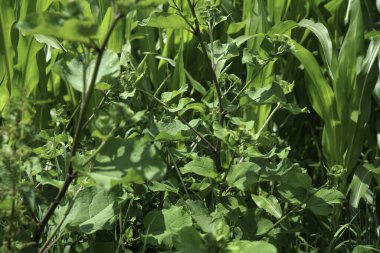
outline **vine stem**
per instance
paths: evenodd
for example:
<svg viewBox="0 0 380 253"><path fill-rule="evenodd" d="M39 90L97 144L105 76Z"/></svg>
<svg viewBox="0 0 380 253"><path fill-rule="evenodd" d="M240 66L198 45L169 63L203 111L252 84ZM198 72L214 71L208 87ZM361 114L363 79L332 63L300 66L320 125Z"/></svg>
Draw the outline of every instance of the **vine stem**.
<svg viewBox="0 0 380 253"><path fill-rule="evenodd" d="M84 118L93 89L95 85L97 76L101 63L102 57L106 49L107 44L114 29L117 23L124 15L119 13L114 15L115 16L110 26L100 47L96 48L97 52L97 58L95 64L93 75L92 75L89 87L83 91L84 95L81 103L80 110L76 126L71 150L68 162L66 166L66 175L65 180L62 187L59 191L54 200L50 205L46 213L43 217L36 229L34 235L34 241L36 246L38 246L40 240L44 229L47 224L54 213L56 209L68 190L72 182L77 176L77 172L74 171L71 160L75 155L78 148L80 137L82 131L82 127L84 122Z"/></svg>
<svg viewBox="0 0 380 253"><path fill-rule="evenodd" d="M199 21L195 11L195 3L191 3L191 0L186 0L189 6L194 20L195 27L192 28L194 35L198 38L201 49L211 73L214 86L217 94L219 113L219 122L221 126L223 126L226 113L224 110L222 103L222 94L220 85L217 78L213 64L213 60L209 58L207 52L202 35L200 28ZM218 139L216 143L215 161L216 165L216 169L218 172L222 172L221 155L221 150L222 146L221 144L221 140ZM213 55L210 56L213 57Z"/></svg>

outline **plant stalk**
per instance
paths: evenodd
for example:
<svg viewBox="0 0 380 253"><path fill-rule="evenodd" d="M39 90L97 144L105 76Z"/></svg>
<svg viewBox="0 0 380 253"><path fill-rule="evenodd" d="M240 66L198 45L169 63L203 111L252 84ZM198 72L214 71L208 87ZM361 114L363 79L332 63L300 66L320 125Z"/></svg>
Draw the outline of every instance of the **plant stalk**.
<svg viewBox="0 0 380 253"><path fill-rule="evenodd" d="M195 28L193 29L194 35L198 38L200 45L208 66L211 72L213 83L217 94L219 113L219 122L221 126L223 126L226 113L223 108L222 101L222 95L221 88L216 75L213 65L213 60L209 58L207 52L201 32L198 18L195 11L195 4L188 0L187 1L190 8L192 15L194 19ZM215 158L216 168L217 172L222 173L221 151L222 145L221 140L217 139L216 146Z"/></svg>
<svg viewBox="0 0 380 253"><path fill-rule="evenodd" d="M37 247L40 240L44 229L50 219L69 188L72 182L77 176L77 172L74 171L71 160L75 156L79 143L80 137L82 130L82 126L84 122L84 118L92 92L96 82L97 74L99 70L102 58L103 55L106 49L106 46L113 31L117 23L124 15L116 14L106 35L104 40L101 45L97 50L98 55L96 61L93 74L91 78L90 84L87 91L85 89L83 92L84 94L75 130L72 147L70 154L70 158L67 164L65 181L62 187L55 198L55 199L50 205L47 212L38 225L36 230L34 234L34 241Z"/></svg>

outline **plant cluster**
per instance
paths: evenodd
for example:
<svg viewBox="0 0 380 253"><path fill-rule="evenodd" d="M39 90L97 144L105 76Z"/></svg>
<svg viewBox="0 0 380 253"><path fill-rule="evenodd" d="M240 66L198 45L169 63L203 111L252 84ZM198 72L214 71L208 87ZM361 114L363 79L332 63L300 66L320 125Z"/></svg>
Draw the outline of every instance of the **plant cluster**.
<svg viewBox="0 0 380 253"><path fill-rule="evenodd" d="M4 0L0 12L0 246L1 252L179 252L190 253L223 252L227 253L326 252L380 252L379 189L380 109L380 8L375 2L355 0L346 1L236 0L44 0L20 1Z"/></svg>

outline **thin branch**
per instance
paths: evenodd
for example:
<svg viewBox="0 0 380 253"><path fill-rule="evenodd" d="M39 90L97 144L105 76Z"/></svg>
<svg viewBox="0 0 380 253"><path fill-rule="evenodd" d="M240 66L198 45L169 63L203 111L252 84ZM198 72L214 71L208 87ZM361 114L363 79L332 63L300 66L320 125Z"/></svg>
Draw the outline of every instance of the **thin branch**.
<svg viewBox="0 0 380 253"><path fill-rule="evenodd" d="M198 38L201 49L211 73L214 86L217 94L219 113L219 122L222 127L223 125L226 113L225 112L222 103L222 95L221 88L216 75L215 70L213 66L213 61L209 58L201 33L199 21L197 16L195 10L196 3L191 3L191 0L186 0L189 6L194 20L195 27L194 31L194 35ZM221 140L218 139L216 143L216 149L215 158L216 168L218 172L222 172L221 155L221 151L222 145ZM213 57L213 55L210 56Z"/></svg>
<svg viewBox="0 0 380 253"><path fill-rule="evenodd" d="M185 185L180 171L174 159L174 158L169 149L168 150L167 148L170 159L173 163L173 165L177 173L181 183L184 189L185 193L187 196L188 198L189 196L189 194L187 189Z"/></svg>
<svg viewBox="0 0 380 253"><path fill-rule="evenodd" d="M106 50L106 46L115 27L117 22L124 16L120 14L116 14L110 27L100 48L97 49L98 54L95 65L93 74L87 91L82 91L85 93L83 97L77 122L69 161L68 161L66 170L67 172L65 180L63 185L54 200L50 205L45 215L42 219L38 225L36 230L34 234L34 241L36 245L38 245L45 227L54 213L60 202L64 197L72 182L77 176L77 172L74 172L72 165L71 158L75 156L79 144L80 136L82 130L82 126L84 122L85 115L92 92L95 85L97 76L100 66L103 54Z"/></svg>
<svg viewBox="0 0 380 253"><path fill-rule="evenodd" d="M265 122L264 122L262 126L259 130L257 134L259 135L262 132L269 122L274 115L277 110L279 109L281 104L278 102L276 106L267 118Z"/></svg>

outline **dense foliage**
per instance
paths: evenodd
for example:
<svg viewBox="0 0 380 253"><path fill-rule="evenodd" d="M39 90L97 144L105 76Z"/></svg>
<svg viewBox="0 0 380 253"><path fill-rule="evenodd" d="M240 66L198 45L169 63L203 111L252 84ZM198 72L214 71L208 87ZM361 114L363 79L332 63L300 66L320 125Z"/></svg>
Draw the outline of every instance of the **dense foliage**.
<svg viewBox="0 0 380 253"><path fill-rule="evenodd" d="M1 0L0 13L0 252L179 252L190 253L223 252L239 253L312 252L380 252L380 164L379 160L380 140L380 1L350 0L107 0Z"/></svg>

